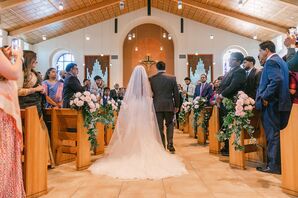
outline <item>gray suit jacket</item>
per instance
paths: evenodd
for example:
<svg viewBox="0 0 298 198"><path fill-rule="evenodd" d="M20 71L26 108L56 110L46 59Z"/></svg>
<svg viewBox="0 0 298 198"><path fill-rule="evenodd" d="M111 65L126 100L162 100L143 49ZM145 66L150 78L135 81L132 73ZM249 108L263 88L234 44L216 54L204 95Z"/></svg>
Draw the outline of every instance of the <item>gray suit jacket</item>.
<svg viewBox="0 0 298 198"><path fill-rule="evenodd" d="M287 56L287 62L289 66L289 70L291 71L298 72L298 52L295 51L295 48L289 48L288 51L286 58Z"/></svg>
<svg viewBox="0 0 298 198"><path fill-rule="evenodd" d="M159 73L149 78L149 79L153 93L153 100L156 113L157 112L173 112L175 111L175 107L178 108L180 103L179 98L179 93L177 84L176 79L176 77L174 76L169 75L163 72L159 72Z"/></svg>

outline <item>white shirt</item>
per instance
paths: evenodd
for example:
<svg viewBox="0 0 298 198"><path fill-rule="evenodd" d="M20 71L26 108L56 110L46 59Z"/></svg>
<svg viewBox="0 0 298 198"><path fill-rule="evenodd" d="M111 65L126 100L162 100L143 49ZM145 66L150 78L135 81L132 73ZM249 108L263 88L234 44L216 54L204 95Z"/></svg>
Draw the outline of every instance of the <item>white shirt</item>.
<svg viewBox="0 0 298 198"><path fill-rule="evenodd" d="M250 68L252 69L246 70L246 72L247 78L254 67Z"/></svg>
<svg viewBox="0 0 298 198"><path fill-rule="evenodd" d="M195 85L194 85L190 83L189 85L184 84L183 87L183 91L186 91L188 95L189 99L189 101L192 101L195 91Z"/></svg>
<svg viewBox="0 0 298 198"><path fill-rule="evenodd" d="M271 55L267 57L266 61L268 61L272 56L276 55L276 53L272 53Z"/></svg>

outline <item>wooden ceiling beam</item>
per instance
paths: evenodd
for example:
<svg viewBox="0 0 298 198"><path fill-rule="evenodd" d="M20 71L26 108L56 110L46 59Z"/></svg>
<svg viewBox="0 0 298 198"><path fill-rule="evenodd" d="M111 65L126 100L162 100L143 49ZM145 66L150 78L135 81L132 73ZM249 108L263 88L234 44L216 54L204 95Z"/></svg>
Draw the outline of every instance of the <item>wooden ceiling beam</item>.
<svg viewBox="0 0 298 198"><path fill-rule="evenodd" d="M296 0L279 0L280 2L290 6L298 7L298 1Z"/></svg>
<svg viewBox="0 0 298 198"><path fill-rule="evenodd" d="M281 26L258 18L246 15L243 14L238 12L227 10L225 10L212 6L202 3L197 2L192 0L182 0L183 4L186 5L193 7L197 9L206 11L207 12L222 16L229 18L240 20L246 22L250 22L248 23L254 24L268 30L279 33L286 33L288 29L288 27ZM289 0L283 0L286 1L291 1Z"/></svg>
<svg viewBox="0 0 298 198"><path fill-rule="evenodd" d="M88 13L93 12L100 9L119 3L119 0L105 0L99 3L95 4L94 4L85 8L84 8L70 12L61 14L61 15L49 18L32 24L21 28L10 31L9 34L10 36L14 36L26 33L31 32L35 30L51 24L68 20L79 16L84 15Z"/></svg>
<svg viewBox="0 0 298 198"><path fill-rule="evenodd" d="M27 0L5 0L7 1L0 2L0 11L4 11L3 10L12 8L18 5L19 5L23 4L27 2Z"/></svg>

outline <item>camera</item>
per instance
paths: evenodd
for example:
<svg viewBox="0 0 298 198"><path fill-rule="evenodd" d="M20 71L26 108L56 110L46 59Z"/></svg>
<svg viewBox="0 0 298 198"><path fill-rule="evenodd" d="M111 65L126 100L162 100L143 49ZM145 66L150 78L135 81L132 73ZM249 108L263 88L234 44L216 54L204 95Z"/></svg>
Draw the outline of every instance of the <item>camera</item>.
<svg viewBox="0 0 298 198"><path fill-rule="evenodd" d="M11 42L11 47L12 51L15 51L20 49L21 47L21 40L17 38L13 38Z"/></svg>
<svg viewBox="0 0 298 198"><path fill-rule="evenodd" d="M291 27L289 30L290 37L291 36L295 36L296 40L296 46L298 46L298 32L296 27Z"/></svg>

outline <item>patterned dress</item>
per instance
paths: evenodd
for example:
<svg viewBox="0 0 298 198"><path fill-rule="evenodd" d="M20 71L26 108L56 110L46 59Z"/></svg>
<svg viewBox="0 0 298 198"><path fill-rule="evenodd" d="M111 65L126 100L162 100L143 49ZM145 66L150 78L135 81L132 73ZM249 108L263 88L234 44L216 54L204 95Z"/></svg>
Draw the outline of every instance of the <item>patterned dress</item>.
<svg viewBox="0 0 298 198"><path fill-rule="evenodd" d="M2 78L0 81L0 198L20 198L25 197L25 194L22 176L21 152L22 142L22 135L21 124L20 111L18 102L17 91L17 86L15 81L4 80Z"/></svg>

